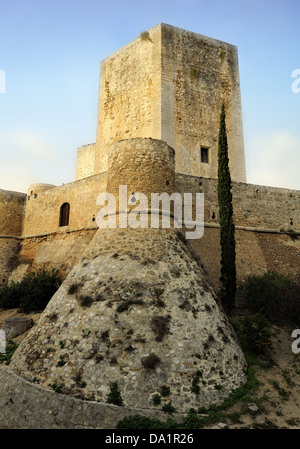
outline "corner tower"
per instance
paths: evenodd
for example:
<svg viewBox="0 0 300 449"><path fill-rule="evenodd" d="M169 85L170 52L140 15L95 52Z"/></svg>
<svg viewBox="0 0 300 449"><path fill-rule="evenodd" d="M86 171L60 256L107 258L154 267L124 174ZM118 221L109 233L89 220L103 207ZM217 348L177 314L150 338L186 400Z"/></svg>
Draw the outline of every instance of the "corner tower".
<svg viewBox="0 0 300 449"><path fill-rule="evenodd" d="M217 178L217 145L221 102L225 100L226 110L231 175L233 181L246 182L246 176L237 47L233 45L165 24L159 24L143 34L101 62L97 130L97 136L95 148L95 174L107 171L108 146L121 139L140 138L150 138L163 140L175 149L175 168L176 172L197 176Z"/></svg>

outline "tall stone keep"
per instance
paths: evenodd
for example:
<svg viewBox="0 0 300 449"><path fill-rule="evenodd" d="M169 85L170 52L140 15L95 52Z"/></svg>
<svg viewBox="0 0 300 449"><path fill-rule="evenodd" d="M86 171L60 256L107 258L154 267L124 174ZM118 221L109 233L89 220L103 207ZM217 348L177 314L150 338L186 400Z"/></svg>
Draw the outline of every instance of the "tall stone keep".
<svg viewBox="0 0 300 449"><path fill-rule="evenodd" d="M220 107L224 99L226 107L230 165L232 180L246 183L246 176L239 77L237 47L205 36L164 24L158 24L101 62L96 144L88 145L79 149L77 165L77 179L107 171L108 148L113 142L130 138L150 138L162 140L175 149L175 172L180 173L211 178L217 178L217 153Z"/></svg>

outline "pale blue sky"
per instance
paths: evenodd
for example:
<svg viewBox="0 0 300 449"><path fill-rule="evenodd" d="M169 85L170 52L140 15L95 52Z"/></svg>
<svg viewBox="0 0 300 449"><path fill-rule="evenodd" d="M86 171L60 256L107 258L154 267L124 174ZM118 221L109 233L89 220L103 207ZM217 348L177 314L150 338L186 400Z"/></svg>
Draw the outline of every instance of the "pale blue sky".
<svg viewBox="0 0 300 449"><path fill-rule="evenodd" d="M231 43L238 46L241 86L247 174L248 183L300 189L300 126L300 94L292 92L292 71L300 68L300 2L296 0L241 0L237 1L201 0L102 1L96 0L0 0L0 69L6 73L6 93L0 93L0 188L26 192L31 183L42 182L58 185L75 180L76 151L79 146L95 141L99 75L100 61L138 36L141 32L163 22Z"/></svg>

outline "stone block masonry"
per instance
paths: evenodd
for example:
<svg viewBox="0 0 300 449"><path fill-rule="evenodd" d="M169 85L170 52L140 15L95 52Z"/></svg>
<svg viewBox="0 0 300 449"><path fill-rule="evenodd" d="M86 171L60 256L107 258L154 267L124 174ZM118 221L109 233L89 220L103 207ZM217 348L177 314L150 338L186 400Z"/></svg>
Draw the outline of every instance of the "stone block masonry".
<svg viewBox="0 0 300 449"><path fill-rule="evenodd" d="M109 394L112 382L117 383L125 406L145 410L158 408L154 400L164 386L170 390L169 397L161 399L164 404L170 403L179 413L185 413L192 407L208 406L213 403L220 404L231 391L243 385L246 380L246 362L230 323L217 304L213 290L207 283L201 268L193 258L190 249L173 229L129 228L98 229L90 243L44 311L38 322L27 335L13 355L10 366L15 373L32 382L36 382L48 389L55 388L72 397L105 403ZM138 138L112 145L109 152L107 180L107 188L114 193L118 190L117 179L135 191L141 188L146 195L164 189L166 176L172 186L174 179L174 150L165 143L150 139ZM143 177L135 176L139 157L144 161L143 170L150 175L143 182ZM132 166L126 162L133 154L136 158Z"/></svg>
<svg viewBox="0 0 300 449"><path fill-rule="evenodd" d="M176 172L205 177L217 178L217 142L221 104L224 99L226 104L230 165L232 180L246 182L246 177L237 48L232 45L194 33L164 24L160 24L148 31L148 38L141 36L107 58L101 63L96 147L95 152L95 173L106 172L108 157L107 149L113 142L129 138L150 138L163 140L176 150ZM208 162L201 162L201 147L208 148ZM87 146L87 155L90 150Z"/></svg>
<svg viewBox="0 0 300 449"><path fill-rule="evenodd" d="M26 194L15 192L0 190L0 285L7 282L10 274L16 265L16 261L20 250L20 242L18 238L21 235L26 201Z"/></svg>
<svg viewBox="0 0 300 449"><path fill-rule="evenodd" d="M214 403L220 404L231 391L244 383L246 363L231 326L226 317L218 307L211 289L207 284L201 269L191 257L188 247L179 239L175 231L155 229L104 229L98 230L86 251L74 267L39 319L14 354L10 366L15 373L30 381L34 380L47 389L56 384L64 394L77 398L106 402L110 389L111 382L117 382L125 405L142 409L159 409L152 400L164 385L170 388L170 395L162 400L162 405L170 401L178 412L187 412L191 406L196 408Z"/></svg>
<svg viewBox="0 0 300 449"><path fill-rule="evenodd" d="M42 387L35 383L31 383L16 374L3 364L0 368L0 421L2 427L9 429L112 429L116 427L117 422L126 417L136 414L142 414L150 418L154 418L165 421L170 415L159 410L141 410L135 407L120 407L105 403L101 403L94 401L86 401L68 396L63 394L59 394L53 391ZM178 413L174 413L172 417L180 422L185 415Z"/></svg>

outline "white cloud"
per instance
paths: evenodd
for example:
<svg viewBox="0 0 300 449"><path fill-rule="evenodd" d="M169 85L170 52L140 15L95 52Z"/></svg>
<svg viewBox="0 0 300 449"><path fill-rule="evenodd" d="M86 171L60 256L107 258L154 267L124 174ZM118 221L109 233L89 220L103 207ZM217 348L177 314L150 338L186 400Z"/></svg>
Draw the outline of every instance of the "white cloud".
<svg viewBox="0 0 300 449"><path fill-rule="evenodd" d="M250 141L246 149L247 159L247 179L249 183L292 189L300 189L300 137L285 131L279 131L274 133L257 138Z"/></svg>

